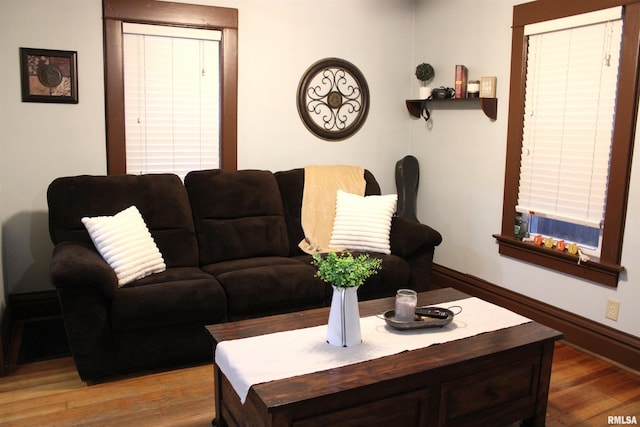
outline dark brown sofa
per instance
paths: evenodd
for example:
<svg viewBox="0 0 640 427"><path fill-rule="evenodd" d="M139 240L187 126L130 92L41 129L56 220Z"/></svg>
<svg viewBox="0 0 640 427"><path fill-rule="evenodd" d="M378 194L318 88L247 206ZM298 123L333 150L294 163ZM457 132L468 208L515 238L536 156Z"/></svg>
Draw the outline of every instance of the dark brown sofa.
<svg viewBox="0 0 640 427"><path fill-rule="evenodd" d="M87 382L113 374L211 360L212 354L211 341L203 325L238 319L262 316L329 305L331 288L315 277L310 256L299 250L296 244L304 237L300 223L304 169L274 172L255 170L233 171L211 170L190 172L183 183L176 175L168 174L109 176L81 176L58 178L51 183L48 190L50 236L55 246L50 267L51 280L58 294L70 346L80 377ZM112 215L133 205L138 208L166 263L166 271L150 275L118 288L116 274L98 253L81 221L81 217ZM430 227L400 218L394 218L391 231L391 255L371 254L383 258L383 270L358 290L361 300L393 295L398 288L409 287L420 291L428 289L434 248L441 242L441 235ZM372 174L366 171L367 194L380 194L380 189Z"/></svg>

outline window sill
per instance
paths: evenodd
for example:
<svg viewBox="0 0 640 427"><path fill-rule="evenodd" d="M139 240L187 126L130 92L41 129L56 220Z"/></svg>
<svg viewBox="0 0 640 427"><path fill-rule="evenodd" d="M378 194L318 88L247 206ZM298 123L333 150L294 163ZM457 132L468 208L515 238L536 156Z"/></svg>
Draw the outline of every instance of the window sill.
<svg viewBox="0 0 640 427"><path fill-rule="evenodd" d="M528 242L523 242L511 236L505 236L497 234L492 236L498 241L500 254L542 266L571 275L611 287L617 287L620 273L624 271L624 267L617 265L605 264L596 259L579 263L577 256L536 245Z"/></svg>

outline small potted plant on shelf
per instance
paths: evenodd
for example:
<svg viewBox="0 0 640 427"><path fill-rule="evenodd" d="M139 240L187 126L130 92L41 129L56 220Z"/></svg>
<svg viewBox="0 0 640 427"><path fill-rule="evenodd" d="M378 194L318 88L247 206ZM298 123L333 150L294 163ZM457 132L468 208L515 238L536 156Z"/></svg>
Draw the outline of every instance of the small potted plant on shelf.
<svg viewBox="0 0 640 427"><path fill-rule="evenodd" d="M419 91L419 95L420 99L427 99L431 94L431 89L428 85L428 82L434 77L435 73L434 68L430 64L426 63L420 63L416 68L415 74L417 79L421 81L421 85Z"/></svg>
<svg viewBox="0 0 640 427"><path fill-rule="evenodd" d="M381 268L382 261L376 258L372 258L367 254L362 254L355 257L349 252L343 252L339 254L330 251L327 255L314 254L312 264L318 268L316 274L320 279L332 285L333 293L328 324L327 342L332 345L345 347L355 345L361 342L360 320L358 307L357 290L359 286L363 284L366 279L376 274Z"/></svg>

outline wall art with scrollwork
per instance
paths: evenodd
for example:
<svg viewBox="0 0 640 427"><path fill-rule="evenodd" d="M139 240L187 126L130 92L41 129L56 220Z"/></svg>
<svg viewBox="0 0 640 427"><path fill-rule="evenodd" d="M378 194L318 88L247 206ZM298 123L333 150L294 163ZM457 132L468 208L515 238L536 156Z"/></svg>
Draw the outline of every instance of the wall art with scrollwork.
<svg viewBox="0 0 640 427"><path fill-rule="evenodd" d="M42 49L20 48L22 102L70 103L78 103L77 60L77 52L69 51Z"/></svg>
<svg viewBox="0 0 640 427"><path fill-rule="evenodd" d="M369 107L369 90L366 80L360 70L350 62L337 58L325 58L311 65L305 72L301 79L298 87L297 104L299 114L306 128L320 138L334 141L346 139L358 131L366 120Z"/></svg>

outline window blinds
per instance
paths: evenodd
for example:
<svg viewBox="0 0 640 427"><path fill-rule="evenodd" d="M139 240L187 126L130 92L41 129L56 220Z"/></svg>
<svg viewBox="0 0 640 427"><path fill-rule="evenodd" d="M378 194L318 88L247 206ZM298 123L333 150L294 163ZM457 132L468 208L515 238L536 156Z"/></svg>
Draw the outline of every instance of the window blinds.
<svg viewBox="0 0 640 427"><path fill-rule="evenodd" d="M174 172L182 178L191 170L219 167L220 76L219 65L219 48L220 32L133 24L126 24L123 28L124 75L125 87L125 126L127 174Z"/></svg>
<svg viewBox="0 0 640 427"><path fill-rule="evenodd" d="M524 29L529 34L523 135L517 212L533 212L537 215L592 227L600 227L604 216L615 108L622 27L621 10L617 8L614 18L610 11L586 22L568 22L575 27L561 29L557 27L568 23L550 21L551 26Z"/></svg>

